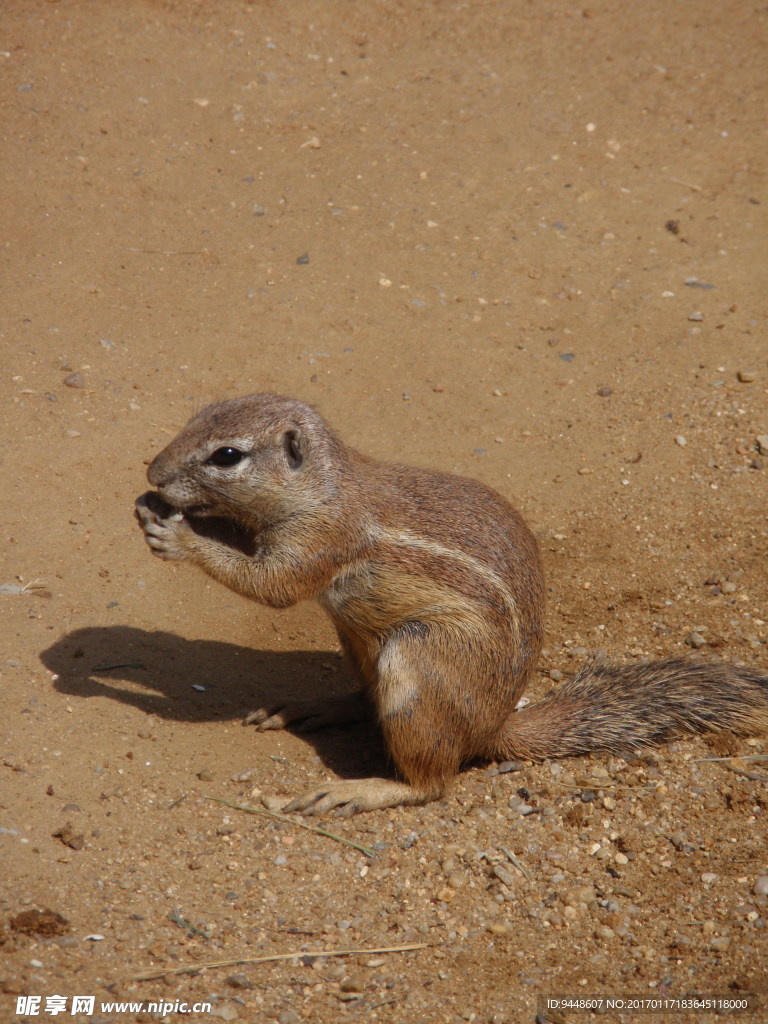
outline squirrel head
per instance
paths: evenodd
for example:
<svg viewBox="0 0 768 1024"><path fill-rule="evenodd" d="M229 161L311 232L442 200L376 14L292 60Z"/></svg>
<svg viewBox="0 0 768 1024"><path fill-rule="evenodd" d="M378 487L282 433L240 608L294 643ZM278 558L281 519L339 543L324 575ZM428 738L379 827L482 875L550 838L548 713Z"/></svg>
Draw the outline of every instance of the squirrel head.
<svg viewBox="0 0 768 1024"><path fill-rule="evenodd" d="M226 516L260 528L329 506L339 494L340 478L346 460L344 446L318 413L303 402L270 394L257 394L215 403L199 411L168 446L155 457L147 471L148 480L166 503L190 515Z"/></svg>

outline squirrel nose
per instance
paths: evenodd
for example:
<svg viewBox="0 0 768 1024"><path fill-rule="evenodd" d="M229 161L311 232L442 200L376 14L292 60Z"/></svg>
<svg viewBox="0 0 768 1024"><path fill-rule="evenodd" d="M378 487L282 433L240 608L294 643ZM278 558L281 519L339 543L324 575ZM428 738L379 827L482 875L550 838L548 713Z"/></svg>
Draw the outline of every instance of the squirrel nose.
<svg viewBox="0 0 768 1024"><path fill-rule="evenodd" d="M168 467L163 465L164 461L163 457L164 453L162 452L153 459L147 470L147 478L150 484L155 487L161 488L170 482L173 474L169 472Z"/></svg>

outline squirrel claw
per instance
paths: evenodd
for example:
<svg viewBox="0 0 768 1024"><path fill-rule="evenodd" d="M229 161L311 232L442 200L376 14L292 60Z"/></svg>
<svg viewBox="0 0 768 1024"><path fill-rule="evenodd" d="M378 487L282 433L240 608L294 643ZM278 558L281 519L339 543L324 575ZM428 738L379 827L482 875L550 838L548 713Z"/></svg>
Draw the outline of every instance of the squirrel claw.
<svg viewBox="0 0 768 1024"><path fill-rule="evenodd" d="M187 557L182 541L183 534L190 529L182 512L169 505L155 492L150 491L139 497L135 503L135 514L152 554L164 560L182 560Z"/></svg>
<svg viewBox="0 0 768 1024"><path fill-rule="evenodd" d="M359 691L340 696L264 706L249 713L243 720L243 725L255 725L259 731L283 729L289 727L295 732L306 732L350 723L363 720L370 715L370 708L365 696Z"/></svg>
<svg viewBox="0 0 768 1024"><path fill-rule="evenodd" d="M134 513L138 521L142 524L151 521L155 522L168 519L183 518L182 512L167 503L156 491L147 491L136 499L134 506Z"/></svg>
<svg viewBox="0 0 768 1024"><path fill-rule="evenodd" d="M299 812L309 816L322 816L334 810L336 817L346 818L362 812L407 804L423 803L427 796L406 784L379 778L368 779L344 780L328 782L292 800L283 807L283 813Z"/></svg>

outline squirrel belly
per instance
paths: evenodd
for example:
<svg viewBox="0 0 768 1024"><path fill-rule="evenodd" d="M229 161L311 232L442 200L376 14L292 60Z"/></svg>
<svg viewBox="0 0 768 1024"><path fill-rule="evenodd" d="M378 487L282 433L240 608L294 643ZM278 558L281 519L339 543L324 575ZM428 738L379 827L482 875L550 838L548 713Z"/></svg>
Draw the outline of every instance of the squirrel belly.
<svg viewBox="0 0 768 1024"><path fill-rule="evenodd" d="M165 560L188 561L234 591L268 606L283 607L314 597L330 616L361 693L329 702L282 703L255 711L245 720L263 730L296 724L310 729L375 714L400 781L371 779L327 783L290 802L286 809L319 814L337 807L344 814L438 798L463 764L475 757L545 758L605 750L627 753L681 733L725 729L741 733L768 730L768 677L745 669L676 659L618 668L590 661L576 677L524 710L514 711L538 659L543 635L544 582L537 543L521 516L498 493L471 479L372 460L347 446L313 408L293 399L265 393L217 403L199 412L150 465L147 478L155 490L138 499L135 512L152 553Z"/></svg>

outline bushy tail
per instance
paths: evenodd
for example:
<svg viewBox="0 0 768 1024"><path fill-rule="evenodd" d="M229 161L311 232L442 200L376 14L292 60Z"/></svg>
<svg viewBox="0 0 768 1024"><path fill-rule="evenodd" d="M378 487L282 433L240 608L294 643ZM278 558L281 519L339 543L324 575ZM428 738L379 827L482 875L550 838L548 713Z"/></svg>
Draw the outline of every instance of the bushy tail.
<svg viewBox="0 0 768 1024"><path fill-rule="evenodd" d="M539 759L583 754L599 750L627 754L682 734L726 730L745 736L768 731L768 675L722 663L701 663L680 657L640 665L614 666L595 660L588 662L572 680L551 691L540 701L511 715L505 725L498 750L498 757Z"/></svg>

